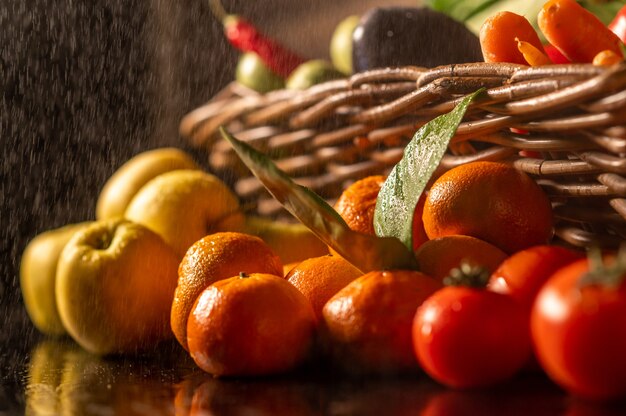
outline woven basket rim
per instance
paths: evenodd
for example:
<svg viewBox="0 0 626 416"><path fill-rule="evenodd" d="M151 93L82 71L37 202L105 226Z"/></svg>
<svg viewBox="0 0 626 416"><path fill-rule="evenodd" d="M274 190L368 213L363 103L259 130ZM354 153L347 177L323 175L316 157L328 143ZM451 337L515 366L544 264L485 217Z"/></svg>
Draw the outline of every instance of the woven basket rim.
<svg viewBox="0 0 626 416"><path fill-rule="evenodd" d="M233 82L206 104L192 111L180 121L180 134L191 144L208 152L210 168L232 178L238 196L270 213L277 208L263 192L263 187L240 166L232 150L216 133L219 126L225 126L241 139L266 152L298 182L311 187L332 201L347 182L368 174L388 172L401 156L405 145L419 127L436 116L450 111L464 96L483 87L486 91L470 107L439 169L440 173L457 165L477 160L504 161L533 176L552 199L559 225L555 233L570 244L584 246L595 244L614 246L626 239L626 122L626 63L604 68L588 64L567 64L532 67L511 64L465 63L430 68L408 67L376 69L320 84L304 90L279 90L260 95Z"/></svg>

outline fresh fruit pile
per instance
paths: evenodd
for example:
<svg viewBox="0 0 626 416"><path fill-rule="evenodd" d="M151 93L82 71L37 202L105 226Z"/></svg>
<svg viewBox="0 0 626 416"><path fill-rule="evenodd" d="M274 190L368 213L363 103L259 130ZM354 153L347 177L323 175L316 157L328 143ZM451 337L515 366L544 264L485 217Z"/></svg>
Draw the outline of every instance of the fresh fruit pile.
<svg viewBox="0 0 626 416"><path fill-rule="evenodd" d="M25 304L34 324L47 334L68 334L89 352L105 355L155 347L159 341L174 336L200 368L216 376L257 376L291 371L309 360L327 360L352 373L425 374L451 388L473 388L497 385L528 369L542 370L568 392L592 399L614 399L626 396L626 251L583 253L553 244L553 216L551 203L538 183L509 164L484 161L465 164L441 174L437 169L472 101L481 95L482 89L464 97L450 113L439 116L418 130L400 160L387 176L368 176L347 186L333 208L306 187L296 184L266 156L221 128L221 133L247 167L301 224L278 224L269 219L246 217L235 195L220 179L203 171L182 151L163 148L139 155L125 164L106 184L97 203L97 220L42 234L29 243L22 259L21 280ZM593 60L606 49L621 57L613 38L572 1L549 0L539 18L543 33L565 57ZM538 35L526 20L512 13L499 13L487 21L477 44L487 60L537 64L547 63ZM292 68L298 60L243 21L224 15L229 40L264 60L284 56L273 70ZM560 21L563 11L596 28L597 41L575 48ZM379 29L390 16L379 11L364 21ZM341 23L341 31L354 31L354 18ZM415 15L399 12L409 20L430 15L423 11Z"/></svg>
<svg viewBox="0 0 626 416"><path fill-rule="evenodd" d="M228 240L228 232L244 232L253 243L237 245L244 251L238 264L232 254L216 252L213 248L206 250L221 258L220 264L230 264L219 277L225 278L243 271L283 274L283 265L326 253L328 249L302 224L280 223L270 219L244 215L233 192L217 177L203 171L190 156L178 149L164 148L141 153L124 164L103 187L96 204L96 219L45 232L35 237L27 246L21 259L20 282L25 306L34 324L41 332L51 335L69 335L87 350L99 354L124 353L152 347L160 341L181 333L176 330L176 311L185 308L189 310L198 293L207 285L199 269L179 281L179 269L186 270L181 260L189 250L201 244L206 236L221 232L222 240ZM181 292L195 290L194 295L184 295L188 305L178 306ZM250 247L261 244L268 255L264 257ZM261 264L257 267L249 258L254 253ZM256 267L247 270L242 264ZM273 267L268 266L270 254Z"/></svg>

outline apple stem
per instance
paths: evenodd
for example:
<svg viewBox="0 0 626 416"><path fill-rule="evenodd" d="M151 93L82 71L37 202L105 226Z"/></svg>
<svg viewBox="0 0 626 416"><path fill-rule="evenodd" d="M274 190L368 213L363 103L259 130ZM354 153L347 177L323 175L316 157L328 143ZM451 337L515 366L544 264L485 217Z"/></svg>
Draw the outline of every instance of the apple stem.
<svg viewBox="0 0 626 416"><path fill-rule="evenodd" d="M239 274L239 278L247 278L250 276L248 275L244 272L240 272Z"/></svg>

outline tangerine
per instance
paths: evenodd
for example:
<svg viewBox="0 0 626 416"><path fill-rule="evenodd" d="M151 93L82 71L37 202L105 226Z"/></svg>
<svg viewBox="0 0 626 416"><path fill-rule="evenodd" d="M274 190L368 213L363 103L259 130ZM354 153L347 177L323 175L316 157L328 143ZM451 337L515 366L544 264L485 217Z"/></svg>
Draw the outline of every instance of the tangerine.
<svg viewBox="0 0 626 416"><path fill-rule="evenodd" d="M420 272L404 270L372 271L351 282L332 297L323 308L323 326L326 345L334 359L351 371L401 372L419 369L413 350L412 337L412 322L418 306L433 293L443 286L440 282Z"/></svg>
<svg viewBox="0 0 626 416"><path fill-rule="evenodd" d="M353 183L344 190L335 204L334 208L340 215L352 230L371 235L375 235L374 220L374 216L376 205L378 195L386 179L383 175L372 175L364 178ZM428 239L424 227L422 218L425 201L424 194L418 201L415 208L412 225L413 245L413 250L415 250Z"/></svg>
<svg viewBox="0 0 626 416"><path fill-rule="evenodd" d="M377 196L382 186L385 181L385 177L381 175L375 175L366 177L355 182L350 185L344 190L335 204L334 208L345 221L352 230L371 235L375 234L373 222Z"/></svg>
<svg viewBox="0 0 626 416"><path fill-rule="evenodd" d="M426 197L427 193L423 193L419 198L415 208L414 213L412 224L412 246L413 252L417 251L419 247L429 240L425 230L423 220L422 218L425 205Z"/></svg>
<svg viewBox="0 0 626 416"><path fill-rule="evenodd" d="M172 330L180 344L187 350L187 336L186 331L188 318L195 300L205 288L219 280L229 278L237 275L241 272L250 273L260 272L283 276L283 267L279 258L263 240L258 237L246 234L234 232L221 232L209 235L199 240L190 247L180 263L178 270L178 283L172 304L170 322Z"/></svg>
<svg viewBox="0 0 626 416"><path fill-rule="evenodd" d="M424 273L440 281L447 277L452 269L459 267L461 263L467 262L475 266L480 266L492 272L507 258L507 254L495 246L491 244L474 237L461 235L451 235L430 240L424 243L415 253L420 270Z"/></svg>
<svg viewBox="0 0 626 416"><path fill-rule="evenodd" d="M194 304L187 325L187 339L190 355L200 368L216 376L260 375L277 373L291 370L305 360L311 349L316 329L316 318L309 302L295 287L281 277L269 274L255 273L249 275L243 274L219 281L204 289Z"/></svg>
<svg viewBox="0 0 626 416"><path fill-rule="evenodd" d="M355 279L363 274L360 270L341 257L329 255L306 259L291 269L285 278L293 285L309 300L318 319L322 319L322 310L327 301L337 292Z"/></svg>
<svg viewBox="0 0 626 416"><path fill-rule="evenodd" d="M534 245L545 244L553 235L553 219L550 201L538 184L529 176L513 167L502 163L482 161L461 165L446 172L433 183L425 203L423 218L425 230L430 239L457 234L472 236L493 244L509 254Z"/></svg>

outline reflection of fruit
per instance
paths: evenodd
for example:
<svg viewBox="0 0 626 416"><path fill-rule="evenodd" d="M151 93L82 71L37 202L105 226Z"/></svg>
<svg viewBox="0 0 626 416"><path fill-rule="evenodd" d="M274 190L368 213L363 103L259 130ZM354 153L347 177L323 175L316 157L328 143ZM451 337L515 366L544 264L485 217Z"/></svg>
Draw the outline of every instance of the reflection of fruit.
<svg viewBox="0 0 626 416"><path fill-rule="evenodd" d="M337 26L333 33L330 44L330 55L333 65L342 72L347 75L351 75L353 71L352 64L353 33L359 22L360 17L356 15L351 15L341 21Z"/></svg>
<svg viewBox="0 0 626 416"><path fill-rule="evenodd" d="M335 204L334 208L345 221L352 230L372 235L375 234L373 222L377 196L386 178L381 175L375 175L366 177L355 182L349 186L344 190Z"/></svg>
<svg viewBox="0 0 626 416"><path fill-rule="evenodd" d="M300 65L291 73L286 82L286 88L290 89L303 90L308 88L314 85L335 79L342 78L344 75L336 69L327 61L319 59L320 60L312 60L305 62Z"/></svg>
<svg viewBox="0 0 626 416"><path fill-rule="evenodd" d="M20 284L23 300L27 311L33 323L41 332L52 335L60 335L66 332L60 319L56 303L55 286L58 259L63 248L73 235L90 223L80 223L45 232L35 237L25 248L20 265Z"/></svg>
<svg viewBox="0 0 626 416"><path fill-rule="evenodd" d="M531 246L546 243L552 235L552 213L550 201L540 187L527 175L511 166L493 162L473 162L453 168L437 179L430 189L424 208L423 218L426 231L430 239L456 234L469 235L493 244L509 254Z"/></svg>
<svg viewBox="0 0 626 416"><path fill-rule="evenodd" d="M270 379L256 380L252 383L247 383L241 380L233 381L227 379L211 378L206 380L194 391L191 401L189 416L228 415L284 416L304 416L320 414L319 405L315 397L306 397L312 392L309 385L292 380Z"/></svg>
<svg viewBox="0 0 626 416"><path fill-rule="evenodd" d="M25 391L26 399L25 415L53 415L62 414L58 392L62 377L62 371L65 361L65 352L77 348L76 344L57 340L44 340L37 345L31 352L28 373L28 384Z"/></svg>
<svg viewBox="0 0 626 416"><path fill-rule="evenodd" d="M171 384L162 377L176 367L175 373L189 370L190 362L181 367L181 359L186 357L158 353L158 360L144 355L141 359L119 357L111 359L105 359L87 352L71 341L54 339L41 341L31 350L25 389L25 415L78 416L104 414L131 416L171 414L173 395Z"/></svg>
<svg viewBox="0 0 626 416"><path fill-rule="evenodd" d="M336 361L351 371L372 371L379 372L416 371L418 367L413 351L411 336L412 321L418 306L429 296L441 287L441 283L417 271L397 271L370 272L355 280L346 286L331 298L323 308L323 314L328 346Z"/></svg>
<svg viewBox="0 0 626 416"><path fill-rule="evenodd" d="M494 271L502 261L506 259L507 255L501 250L495 246L474 237L459 235L451 235L430 240L425 243L417 250L416 255L420 271L440 281L447 277L452 269L457 268L462 262L467 262L475 266L480 266L485 268L490 272Z"/></svg>
<svg viewBox="0 0 626 416"><path fill-rule="evenodd" d="M310 303L299 291L283 278L269 274L255 273L249 275L243 274L217 282L205 289L196 301L188 320L187 338L190 354L199 367L215 376L228 375L258 375L279 373L293 369L302 362L309 354L315 332L316 320Z"/></svg>
<svg viewBox="0 0 626 416"><path fill-rule="evenodd" d="M246 218L245 232L250 234L258 236L270 246L276 254L280 257L283 264L298 262L313 257L321 256L327 252L327 246L307 227L301 223L288 223L260 217L250 216Z"/></svg>
<svg viewBox="0 0 626 416"><path fill-rule="evenodd" d="M293 268L285 278L298 289L309 300L318 319L322 319L322 310L327 301L337 292L362 274L358 269L342 258L329 255L306 259Z"/></svg>
<svg viewBox="0 0 626 416"><path fill-rule="evenodd" d="M191 157L181 150L174 148L160 148L141 153L128 161L117 170L105 184L98 198L96 209L96 219L107 219L122 216L134 195L149 181L159 175L173 170L184 169L199 169Z"/></svg>
<svg viewBox="0 0 626 416"><path fill-rule="evenodd" d="M241 55L236 70L236 78L238 82L247 87L261 93L264 93L284 87L284 80L278 75L268 68L259 56L253 52L248 52Z"/></svg>
<svg viewBox="0 0 626 416"><path fill-rule="evenodd" d="M244 216L239 212L239 205L236 197L222 181L213 175L201 171L187 170L177 170L160 175L147 183L132 199L125 213L126 218L144 225L156 232L171 246L180 259L194 242L211 233L221 231L237 231L243 227Z"/></svg>
<svg viewBox="0 0 626 416"><path fill-rule="evenodd" d="M220 280L236 276L241 272L248 273L268 273L283 276L283 270L280 260L270 247L259 238L254 236L240 233L223 232L209 235L194 243L189 249L179 265L178 274L178 281L173 302L171 306L171 327L174 334L181 345L187 350L187 321L193 305L200 293L210 285Z"/></svg>
<svg viewBox="0 0 626 416"><path fill-rule="evenodd" d="M176 284L178 260L170 247L155 233L144 227L126 220L119 219L93 223L78 233L68 242L60 256L56 282L57 304L61 320L67 331L80 345L89 351L99 354L134 351L141 348L151 347L157 342L170 336L169 325L169 310Z"/></svg>
<svg viewBox="0 0 626 416"><path fill-rule="evenodd" d="M489 284L491 290L512 296L530 310L535 298L541 287L554 272L568 264L583 257L583 254L563 247L543 245L529 248L516 253L507 259L492 273Z"/></svg>
<svg viewBox="0 0 626 416"><path fill-rule="evenodd" d="M423 369L434 379L443 384L457 388L468 388L492 385L510 378L524 366L531 354L527 315L521 306L510 297L480 288L464 286L447 286L431 296L417 309L413 326L413 341L416 355ZM484 284L489 276L485 275Z"/></svg>

